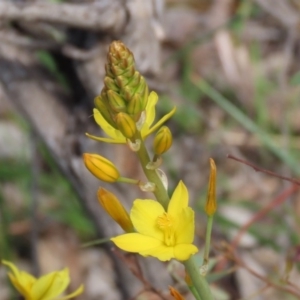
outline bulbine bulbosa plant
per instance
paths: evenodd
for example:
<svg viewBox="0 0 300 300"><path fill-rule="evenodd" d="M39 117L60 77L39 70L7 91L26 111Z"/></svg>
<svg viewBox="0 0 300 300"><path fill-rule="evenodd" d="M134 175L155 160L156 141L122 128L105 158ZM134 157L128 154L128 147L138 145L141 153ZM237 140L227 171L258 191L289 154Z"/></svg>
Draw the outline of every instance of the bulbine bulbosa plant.
<svg viewBox="0 0 300 300"><path fill-rule="evenodd" d="M138 185L142 191L153 192L153 199L134 199L130 214L126 211L121 202L113 193L100 187L97 194L99 202L112 219L119 224L124 231L121 235L112 237L111 241L122 250L144 256L151 256L163 261L174 259L180 262L185 266L186 274L186 281L195 298L205 300L213 299L209 285L206 279L206 274L208 267L210 241L213 217L217 208L216 199L216 167L214 161L210 160L211 170L205 211L208 217L205 248L202 267L195 264L194 255L198 252L198 248L193 244L195 228L195 218L193 209L189 205L189 197L187 188L181 180L178 184L170 198L169 198L167 183L167 177L159 168L162 162L161 156L172 147L172 134L170 130L164 123L173 116L176 111L175 107L155 124L156 106L159 97L154 91L150 92L144 77L135 68L134 57L131 51L121 41L114 41L110 45L105 68L104 86L100 95L95 98L93 114L96 122L102 129L107 136L100 137L87 134L88 137L97 141L112 144L123 144L135 152L148 181L143 183L138 179L123 177L113 162L97 154L84 153L83 157L85 165L90 172L100 180L110 183L120 182ZM144 142L150 135L154 135L151 151L154 155L150 156ZM171 295L176 299L184 299L174 288L170 288Z"/></svg>

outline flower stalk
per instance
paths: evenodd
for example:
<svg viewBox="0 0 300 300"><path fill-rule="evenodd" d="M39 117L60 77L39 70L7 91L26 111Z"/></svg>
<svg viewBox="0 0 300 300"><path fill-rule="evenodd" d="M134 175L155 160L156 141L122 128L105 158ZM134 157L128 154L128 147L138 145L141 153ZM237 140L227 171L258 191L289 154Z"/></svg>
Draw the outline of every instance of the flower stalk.
<svg viewBox="0 0 300 300"><path fill-rule="evenodd" d="M158 168L162 162L161 155L167 151L172 145L172 134L168 127L162 125L175 114L175 107L155 124L155 109L158 97L155 92L149 92L145 78L135 69L133 53L121 42L117 40L110 45L107 62L105 66L106 73L104 81L104 87L99 96L95 98L94 119L108 137L98 137L87 134L88 137L97 141L114 144L125 144L136 153L148 182L144 184L137 180L121 177L115 166L109 161L101 157L85 157L86 166L96 177L107 182L121 182L138 184L143 191L153 192L157 201L150 199L135 199L129 216L120 201L112 194L103 189L99 190L98 195L100 203L111 217L124 229L125 233L111 239L120 249L145 256L152 256L164 261L174 258L183 263L190 280L189 287L197 300L209 300L213 299L208 283L205 277L207 268L213 217L217 207L215 199L215 186L216 170L213 160L210 161L211 167L208 196L205 211L208 216L204 262L200 270L196 264L193 255L199 250L193 243L195 226L194 221L194 211L188 205L188 192L183 182L179 183L170 199L167 188L167 178L162 171ZM145 138L156 132L153 143L153 160L151 160L144 142ZM178 292L172 289L172 296L176 299L184 299Z"/></svg>
<svg viewBox="0 0 300 300"><path fill-rule="evenodd" d="M209 260L210 243L213 223L213 218L215 213L217 209L216 194L216 177L217 171L216 166L214 161L211 157L210 160L210 173L208 189L207 198L205 209L205 211L208 217L206 232L204 255L202 270L205 274L206 273Z"/></svg>
<svg viewBox="0 0 300 300"><path fill-rule="evenodd" d="M146 176L148 180L149 181L155 184L155 188L154 192L153 192L158 202L160 202L163 207L167 210L168 204L170 200L169 196L156 170L152 170L147 168L147 165L151 162L150 157L143 141L141 141L140 149L137 152L138 157L141 165Z"/></svg>
<svg viewBox="0 0 300 300"><path fill-rule="evenodd" d="M187 261L183 262L184 265L187 273L188 273L190 277L194 287L196 290L201 300L213 300L213 297L208 283L206 279L203 275L201 275L198 268L193 256L191 256Z"/></svg>

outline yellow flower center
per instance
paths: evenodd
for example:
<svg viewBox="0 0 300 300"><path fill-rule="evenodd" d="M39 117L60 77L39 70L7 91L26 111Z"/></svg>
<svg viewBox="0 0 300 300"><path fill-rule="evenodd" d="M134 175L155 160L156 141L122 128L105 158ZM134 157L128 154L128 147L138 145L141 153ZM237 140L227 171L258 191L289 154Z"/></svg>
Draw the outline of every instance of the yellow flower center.
<svg viewBox="0 0 300 300"><path fill-rule="evenodd" d="M164 243L168 246L174 246L175 244L175 237L173 225L174 225L173 222L172 217L165 212L162 215L157 218L157 225L159 229L163 231L164 235Z"/></svg>

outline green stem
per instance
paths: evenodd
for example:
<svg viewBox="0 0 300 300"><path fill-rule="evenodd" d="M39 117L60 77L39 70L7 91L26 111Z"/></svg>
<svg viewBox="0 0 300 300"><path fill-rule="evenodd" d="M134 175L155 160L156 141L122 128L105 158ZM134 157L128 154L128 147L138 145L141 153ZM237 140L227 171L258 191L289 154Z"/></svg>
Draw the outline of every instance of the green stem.
<svg viewBox="0 0 300 300"><path fill-rule="evenodd" d="M119 177L117 181L118 182L133 184L139 184L140 181L138 180L125 177Z"/></svg>
<svg viewBox="0 0 300 300"><path fill-rule="evenodd" d="M151 161L148 153L144 143L141 137L140 136L138 137L141 141L140 149L136 152L138 156L144 172L146 176L149 181L155 184L155 191L153 192L156 198L166 210L167 210L170 199L166 190L159 176L156 171L157 170L151 170L146 168L147 164Z"/></svg>
<svg viewBox="0 0 300 300"><path fill-rule="evenodd" d="M189 286L189 288L196 300L203 300L199 295L197 291L194 286Z"/></svg>
<svg viewBox="0 0 300 300"><path fill-rule="evenodd" d="M206 231L205 247L204 252L204 258L203 265L207 265L209 261L209 255L210 247L211 235L213 223L213 215L211 216L209 216L208 219Z"/></svg>
<svg viewBox="0 0 300 300"><path fill-rule="evenodd" d="M198 294L201 300L213 300L213 297L209 286L207 281L205 277L200 274L199 269L194 260L194 256L191 256L187 261L183 262L184 265L187 273L188 273L192 281L193 285L197 291Z"/></svg>

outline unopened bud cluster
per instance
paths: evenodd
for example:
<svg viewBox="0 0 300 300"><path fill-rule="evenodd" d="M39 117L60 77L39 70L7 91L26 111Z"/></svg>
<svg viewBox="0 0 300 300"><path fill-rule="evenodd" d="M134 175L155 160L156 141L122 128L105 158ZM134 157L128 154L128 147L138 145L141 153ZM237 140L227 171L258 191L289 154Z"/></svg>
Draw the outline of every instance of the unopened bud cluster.
<svg viewBox="0 0 300 300"><path fill-rule="evenodd" d="M104 80L104 86L100 95L96 97L94 102L96 107L108 123L113 127L121 132L127 139L132 139L136 131L136 124L146 107L149 93L147 84L143 76L135 69L134 58L132 53L121 41L113 41L110 46L105 67L106 74Z"/></svg>

